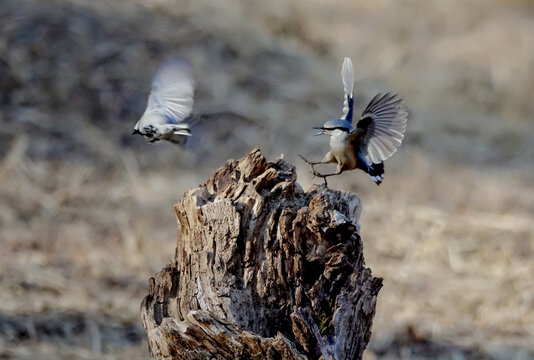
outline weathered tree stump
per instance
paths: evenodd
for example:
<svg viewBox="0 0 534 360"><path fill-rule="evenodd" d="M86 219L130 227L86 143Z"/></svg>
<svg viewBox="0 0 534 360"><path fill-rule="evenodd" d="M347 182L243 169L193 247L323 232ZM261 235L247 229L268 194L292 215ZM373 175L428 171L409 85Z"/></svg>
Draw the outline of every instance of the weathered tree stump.
<svg viewBox="0 0 534 360"><path fill-rule="evenodd" d="M382 279L373 277L370 270L365 267L358 227L361 205L358 195L317 186L305 193L296 181L295 168L281 159L269 163L256 148L239 161L232 160L213 174L203 186L189 190L174 208L179 226L179 234L174 262L150 279L150 289L141 306L142 321L148 336L149 352L153 358L164 359L360 359L369 340L378 292L382 285Z"/></svg>

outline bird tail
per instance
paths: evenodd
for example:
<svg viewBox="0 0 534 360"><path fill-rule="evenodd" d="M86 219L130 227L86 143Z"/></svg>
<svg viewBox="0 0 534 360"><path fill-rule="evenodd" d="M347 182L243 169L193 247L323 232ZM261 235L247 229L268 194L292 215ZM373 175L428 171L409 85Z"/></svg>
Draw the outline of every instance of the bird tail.
<svg viewBox="0 0 534 360"><path fill-rule="evenodd" d="M377 185L380 185L384 177L384 165L382 161L381 163L373 164L367 167L366 172Z"/></svg>
<svg viewBox="0 0 534 360"><path fill-rule="evenodd" d="M177 134L171 134L165 139L168 141L173 143L177 145L184 146L187 142L189 137Z"/></svg>
<svg viewBox="0 0 534 360"><path fill-rule="evenodd" d="M160 132L164 134L170 134L187 136L191 136L191 132L189 128L189 124L185 123L180 123L178 124L169 124L161 125L159 128Z"/></svg>

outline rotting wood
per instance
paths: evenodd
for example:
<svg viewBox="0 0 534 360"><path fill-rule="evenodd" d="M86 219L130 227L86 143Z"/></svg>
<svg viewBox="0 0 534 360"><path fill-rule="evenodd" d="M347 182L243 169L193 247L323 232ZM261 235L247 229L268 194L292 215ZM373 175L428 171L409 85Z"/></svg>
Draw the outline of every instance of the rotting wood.
<svg viewBox="0 0 534 360"><path fill-rule="evenodd" d="M317 186L305 193L296 181L295 168L281 159L268 163L257 148L241 159L229 161L212 175L204 185L191 189L174 207L179 226L179 233L174 262L163 269L150 281L149 293L143 301L141 308L142 321L148 336L149 352L154 359L360 359L370 338L378 291L382 285L382 279L373 277L370 270L365 267L358 227L361 204L358 195Z"/></svg>

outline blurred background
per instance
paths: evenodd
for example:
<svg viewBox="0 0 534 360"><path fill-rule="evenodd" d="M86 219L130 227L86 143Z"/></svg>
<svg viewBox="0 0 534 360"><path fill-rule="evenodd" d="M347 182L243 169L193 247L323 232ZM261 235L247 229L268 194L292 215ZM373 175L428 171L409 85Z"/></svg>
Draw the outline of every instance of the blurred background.
<svg viewBox="0 0 534 360"><path fill-rule="evenodd" d="M366 1L332 0L209 1L131 0L1 0L0 9L0 359L147 359L145 335L139 319L139 305L147 290L147 280L173 258L177 232L172 206L188 188L198 185L229 158L240 157L257 145L270 160L281 155L297 166L300 184L306 189L315 181L297 154L318 160L328 149L328 138L314 138L312 128L340 115L343 101L340 68L344 56L352 56L357 80L355 88L358 113L377 92L392 90L402 95L411 112L404 145L386 164L386 178L379 188L362 172L347 173L329 181L330 187L360 193L364 208L360 223L366 261L375 275L384 278L367 359L534 359L534 98L534 0ZM152 71L169 55L183 56L193 63L198 83L195 110L204 116L187 151L163 142L155 146L129 134L145 108Z"/></svg>

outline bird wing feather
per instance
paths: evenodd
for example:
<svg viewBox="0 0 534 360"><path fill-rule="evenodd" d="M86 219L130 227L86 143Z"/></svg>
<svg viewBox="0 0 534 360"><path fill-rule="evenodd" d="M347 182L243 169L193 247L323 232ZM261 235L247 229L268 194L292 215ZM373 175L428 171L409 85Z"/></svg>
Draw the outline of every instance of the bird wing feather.
<svg viewBox="0 0 534 360"><path fill-rule="evenodd" d="M191 66L186 60L175 58L166 61L159 67L154 76L152 82L152 87L145 113L151 113L164 114L167 119L168 123L174 124L182 122L191 114L194 100L193 99L195 83L193 78Z"/></svg>
<svg viewBox="0 0 534 360"><path fill-rule="evenodd" d="M380 163L387 159L395 153L403 140L408 117L408 108L403 104L403 100L396 94L387 93L385 94L377 94L371 101L363 112L360 120L350 135L352 142L357 142L367 164Z"/></svg>
<svg viewBox="0 0 534 360"><path fill-rule="evenodd" d="M352 123L353 96L354 78L354 70L351 59L345 56L342 66L341 72L344 89L344 93L343 114L341 118L346 120Z"/></svg>

